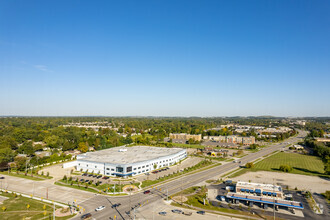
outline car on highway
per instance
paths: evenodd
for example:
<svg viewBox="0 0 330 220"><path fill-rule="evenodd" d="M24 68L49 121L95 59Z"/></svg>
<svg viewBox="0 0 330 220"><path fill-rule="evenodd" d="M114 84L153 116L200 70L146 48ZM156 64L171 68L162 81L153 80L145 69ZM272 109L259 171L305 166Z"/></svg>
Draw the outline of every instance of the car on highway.
<svg viewBox="0 0 330 220"><path fill-rule="evenodd" d="M157 214L164 216L168 215L167 214L167 212L160 212Z"/></svg>
<svg viewBox="0 0 330 220"><path fill-rule="evenodd" d="M205 215L205 211L197 211L197 214Z"/></svg>
<svg viewBox="0 0 330 220"><path fill-rule="evenodd" d="M186 215L187 216L191 216L192 214L192 212L183 212L182 214Z"/></svg>
<svg viewBox="0 0 330 220"><path fill-rule="evenodd" d="M83 215L82 214L81 219L88 219L92 217L92 214L90 213L88 213Z"/></svg>
<svg viewBox="0 0 330 220"><path fill-rule="evenodd" d="M121 203L116 203L118 204L114 204L110 207L115 208L121 205Z"/></svg>
<svg viewBox="0 0 330 220"><path fill-rule="evenodd" d="M106 206L100 206L96 208L95 211L100 211L106 208L104 207Z"/></svg>
<svg viewBox="0 0 330 220"><path fill-rule="evenodd" d="M150 190L146 190L145 192L144 190L144 194L149 194L150 192Z"/></svg>
<svg viewBox="0 0 330 220"><path fill-rule="evenodd" d="M175 213L180 214L184 211L177 209L173 209L172 212Z"/></svg>

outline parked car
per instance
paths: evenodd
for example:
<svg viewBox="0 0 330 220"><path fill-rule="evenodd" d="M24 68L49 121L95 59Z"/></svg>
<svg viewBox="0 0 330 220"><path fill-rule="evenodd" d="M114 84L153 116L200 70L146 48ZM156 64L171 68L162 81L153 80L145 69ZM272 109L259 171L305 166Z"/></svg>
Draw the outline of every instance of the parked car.
<svg viewBox="0 0 330 220"><path fill-rule="evenodd" d="M220 197L221 201L226 201L225 196L222 196Z"/></svg>
<svg viewBox="0 0 330 220"><path fill-rule="evenodd" d="M146 190L145 192L144 190L144 194L149 194L150 192L150 190Z"/></svg>
<svg viewBox="0 0 330 220"><path fill-rule="evenodd" d="M82 214L81 219L88 219L92 217L92 214L90 213L88 213L83 215Z"/></svg>
<svg viewBox="0 0 330 220"><path fill-rule="evenodd" d="M97 179L101 178L102 176L103 175L99 175L98 177L97 175Z"/></svg>
<svg viewBox="0 0 330 220"><path fill-rule="evenodd" d="M87 173L83 173L82 176L87 176Z"/></svg>
<svg viewBox="0 0 330 220"><path fill-rule="evenodd" d="M205 211L197 211L197 214L205 215Z"/></svg>
<svg viewBox="0 0 330 220"><path fill-rule="evenodd" d="M87 180L86 178L85 182L89 182L88 178Z"/></svg>
<svg viewBox="0 0 330 220"><path fill-rule="evenodd" d="M99 206L99 207L94 210L96 211L100 211L106 208L104 207L106 206Z"/></svg>
<svg viewBox="0 0 330 220"><path fill-rule="evenodd" d="M167 212L159 212L159 215L166 216L167 214Z"/></svg>
<svg viewBox="0 0 330 220"><path fill-rule="evenodd" d="M182 210L177 209L173 209L172 212L174 213L181 214L182 212Z"/></svg>
<svg viewBox="0 0 330 220"><path fill-rule="evenodd" d="M84 182L84 179L80 179L80 182Z"/></svg>
<svg viewBox="0 0 330 220"><path fill-rule="evenodd" d="M1 176L0 179L5 179L5 177L3 176Z"/></svg>

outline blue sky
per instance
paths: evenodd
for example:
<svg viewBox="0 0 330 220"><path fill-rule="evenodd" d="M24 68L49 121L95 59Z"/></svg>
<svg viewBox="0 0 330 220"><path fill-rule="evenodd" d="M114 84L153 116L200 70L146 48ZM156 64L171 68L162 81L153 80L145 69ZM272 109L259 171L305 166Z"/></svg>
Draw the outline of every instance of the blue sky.
<svg viewBox="0 0 330 220"><path fill-rule="evenodd" d="M0 115L60 116L64 115L145 116L251 116L263 115L284 116L330 116L330 1L265 1L198 1L194 0L112 1L37 1L0 1Z"/></svg>

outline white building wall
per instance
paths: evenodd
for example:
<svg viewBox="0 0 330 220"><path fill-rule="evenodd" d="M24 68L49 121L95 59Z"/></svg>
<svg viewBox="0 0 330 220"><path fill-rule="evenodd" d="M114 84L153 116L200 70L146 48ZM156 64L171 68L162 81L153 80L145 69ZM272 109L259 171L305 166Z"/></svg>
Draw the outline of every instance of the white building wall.
<svg viewBox="0 0 330 220"><path fill-rule="evenodd" d="M133 176L145 173L151 172L154 168L154 164L158 165L156 169L157 169L174 165L174 164L187 157L187 153L185 149L175 154L158 158L156 159L130 164L119 164L101 163L89 161L84 160L85 156L83 155L77 158L76 164L78 172L81 168L84 173L87 169L89 173L90 172L99 173L103 175L111 176L115 176L117 172L116 167L123 167L123 174L126 174L127 167L132 166L132 172L134 172Z"/></svg>

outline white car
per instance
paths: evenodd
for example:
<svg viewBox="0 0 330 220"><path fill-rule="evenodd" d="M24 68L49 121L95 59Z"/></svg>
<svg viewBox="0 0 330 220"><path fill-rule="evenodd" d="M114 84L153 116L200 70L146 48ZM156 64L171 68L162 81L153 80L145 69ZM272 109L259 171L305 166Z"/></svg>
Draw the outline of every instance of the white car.
<svg viewBox="0 0 330 220"><path fill-rule="evenodd" d="M99 206L99 207L94 210L96 211L100 211L104 209L106 207L104 206Z"/></svg>

